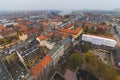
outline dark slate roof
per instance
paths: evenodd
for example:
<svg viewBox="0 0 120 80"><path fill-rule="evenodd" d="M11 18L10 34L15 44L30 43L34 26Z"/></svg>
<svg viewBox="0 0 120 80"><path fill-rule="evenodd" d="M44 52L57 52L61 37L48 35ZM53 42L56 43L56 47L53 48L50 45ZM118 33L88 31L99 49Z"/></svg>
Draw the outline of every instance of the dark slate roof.
<svg viewBox="0 0 120 80"><path fill-rule="evenodd" d="M2 63L1 61L0 64L0 80L10 80L11 79L11 75L10 75L5 67Z"/></svg>

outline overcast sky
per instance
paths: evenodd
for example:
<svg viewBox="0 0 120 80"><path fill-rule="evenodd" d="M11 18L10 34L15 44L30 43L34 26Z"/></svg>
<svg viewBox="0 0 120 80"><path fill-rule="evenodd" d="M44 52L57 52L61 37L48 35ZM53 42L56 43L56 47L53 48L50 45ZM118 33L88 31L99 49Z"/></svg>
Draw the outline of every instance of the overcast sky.
<svg viewBox="0 0 120 80"><path fill-rule="evenodd" d="M95 9L104 10L108 10L116 8L120 8L120 0L0 0L0 10L50 10L48 9L57 10L75 10L90 9Z"/></svg>

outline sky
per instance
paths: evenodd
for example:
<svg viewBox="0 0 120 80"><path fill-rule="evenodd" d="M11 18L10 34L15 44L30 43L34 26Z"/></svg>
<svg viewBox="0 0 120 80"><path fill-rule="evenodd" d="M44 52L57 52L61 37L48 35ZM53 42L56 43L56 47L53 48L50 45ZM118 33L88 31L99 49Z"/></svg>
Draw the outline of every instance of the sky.
<svg viewBox="0 0 120 80"><path fill-rule="evenodd" d="M0 0L0 10L79 10L88 9L103 10L110 10L116 8L120 8L120 0Z"/></svg>

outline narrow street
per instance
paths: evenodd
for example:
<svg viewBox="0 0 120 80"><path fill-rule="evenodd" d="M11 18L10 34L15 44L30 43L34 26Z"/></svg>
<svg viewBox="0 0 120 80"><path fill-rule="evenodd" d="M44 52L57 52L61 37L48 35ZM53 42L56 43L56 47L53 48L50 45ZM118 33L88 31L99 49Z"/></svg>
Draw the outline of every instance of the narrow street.
<svg viewBox="0 0 120 80"><path fill-rule="evenodd" d="M113 27L112 27L110 31L113 35L114 37L115 38L116 38L118 43L118 47L120 47L120 37L115 31Z"/></svg>

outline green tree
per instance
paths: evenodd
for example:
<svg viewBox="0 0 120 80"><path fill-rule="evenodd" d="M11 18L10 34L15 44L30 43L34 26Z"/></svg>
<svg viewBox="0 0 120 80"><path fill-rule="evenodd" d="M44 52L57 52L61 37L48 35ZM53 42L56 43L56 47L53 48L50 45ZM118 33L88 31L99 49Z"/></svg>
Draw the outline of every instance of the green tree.
<svg viewBox="0 0 120 80"><path fill-rule="evenodd" d="M112 37L113 35L109 32L107 32L106 31L105 36L109 36Z"/></svg>
<svg viewBox="0 0 120 80"><path fill-rule="evenodd" d="M100 24L105 25L106 25L106 22L103 22Z"/></svg>
<svg viewBox="0 0 120 80"><path fill-rule="evenodd" d="M86 43L85 43L82 48L82 52L86 53L89 49L90 48L88 44Z"/></svg>
<svg viewBox="0 0 120 80"><path fill-rule="evenodd" d="M120 24L120 21L117 22Z"/></svg>
<svg viewBox="0 0 120 80"><path fill-rule="evenodd" d="M83 62L83 60L82 55L75 53L71 55L70 54L69 62L70 66L74 69L78 68L76 67L81 67Z"/></svg>
<svg viewBox="0 0 120 80"><path fill-rule="evenodd" d="M84 33L89 33L89 30L87 26L85 26L84 31Z"/></svg>

